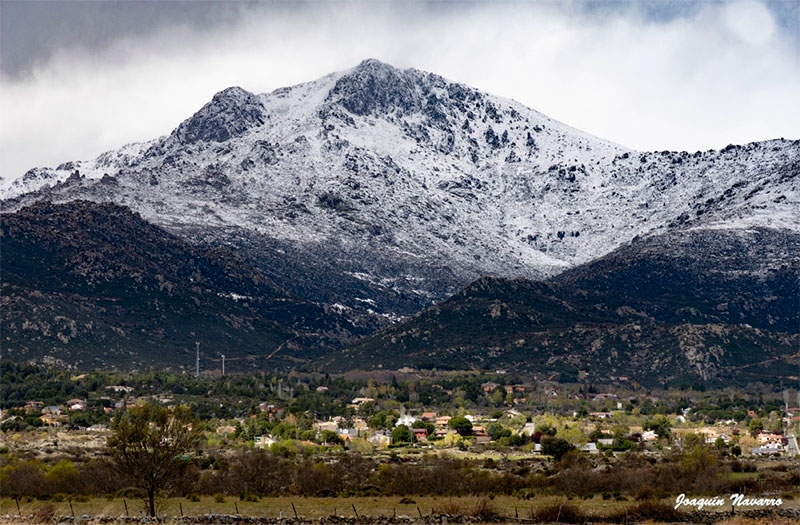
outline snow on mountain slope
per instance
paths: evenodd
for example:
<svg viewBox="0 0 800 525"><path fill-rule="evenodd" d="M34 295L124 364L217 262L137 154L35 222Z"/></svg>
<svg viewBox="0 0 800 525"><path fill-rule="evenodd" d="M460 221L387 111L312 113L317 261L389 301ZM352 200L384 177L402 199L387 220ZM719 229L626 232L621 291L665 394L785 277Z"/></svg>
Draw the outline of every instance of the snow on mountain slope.
<svg viewBox="0 0 800 525"><path fill-rule="evenodd" d="M777 140L705 152L636 152L578 131L524 106L421 71L399 69L369 59L350 70L260 96L235 87L223 90L167 137L104 154L96 160L32 170L4 190L1 210L9 211L38 200L66 201L78 198L128 205L149 220L199 243L226 243L259 264L279 285L312 299L374 309L384 314L406 314L447 295L470 280L483 275L540 278L596 258L635 238L679 228L728 228L765 227L800 231L798 184L800 141Z"/></svg>

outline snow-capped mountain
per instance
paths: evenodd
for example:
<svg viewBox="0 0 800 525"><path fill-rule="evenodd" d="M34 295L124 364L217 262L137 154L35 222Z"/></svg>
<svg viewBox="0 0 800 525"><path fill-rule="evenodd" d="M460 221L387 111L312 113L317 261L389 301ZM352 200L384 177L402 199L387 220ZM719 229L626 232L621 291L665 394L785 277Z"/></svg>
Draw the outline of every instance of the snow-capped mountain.
<svg viewBox="0 0 800 525"><path fill-rule="evenodd" d="M307 298L392 316L409 314L480 276L542 278L597 258L636 238L687 228L739 229L757 227L800 231L800 142L781 139L705 152L637 152L583 133L511 100L497 97L424 71L397 69L375 60L366 60L353 69L260 96L235 87L221 92L167 137L105 153L93 161L65 163L55 169L34 169L4 187L1 211L13 211L40 199L61 202L83 199L127 205L154 223L193 242L212 245L225 244L253 262L282 287Z"/></svg>

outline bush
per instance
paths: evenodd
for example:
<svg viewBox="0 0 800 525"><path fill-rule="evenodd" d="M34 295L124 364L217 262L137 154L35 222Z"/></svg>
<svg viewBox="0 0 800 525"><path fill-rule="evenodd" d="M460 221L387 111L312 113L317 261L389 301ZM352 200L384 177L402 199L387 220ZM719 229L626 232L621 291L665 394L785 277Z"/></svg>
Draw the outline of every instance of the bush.
<svg viewBox="0 0 800 525"><path fill-rule="evenodd" d="M56 518L56 506L51 503L47 503L38 508L35 513L33 517L33 523L54 523Z"/></svg>
<svg viewBox="0 0 800 525"><path fill-rule="evenodd" d="M574 523L578 524L586 522L588 518L584 512L574 505L568 503L566 504L552 504L544 506L536 510L531 517L534 522L541 523Z"/></svg>
<svg viewBox="0 0 800 525"><path fill-rule="evenodd" d="M500 521L504 518L501 513L490 498L484 497L480 497L476 503L471 514L472 517L483 522L493 522Z"/></svg>
<svg viewBox="0 0 800 525"><path fill-rule="evenodd" d="M225 495L221 493L217 493L213 495L213 501L216 503L224 503L225 501Z"/></svg>
<svg viewBox="0 0 800 525"><path fill-rule="evenodd" d="M519 499L529 500L535 497L535 493L534 489L528 488L518 489L513 495Z"/></svg>
<svg viewBox="0 0 800 525"><path fill-rule="evenodd" d="M454 516L463 514L463 510L461 504L457 501L450 499L440 503L433 508L433 513L438 514L442 514Z"/></svg>
<svg viewBox="0 0 800 525"><path fill-rule="evenodd" d="M661 523L686 522L686 517L684 513L675 509L672 505L658 501L650 500L643 501L627 509L627 513L621 511L614 517L614 521L619 523L633 521L651 521Z"/></svg>

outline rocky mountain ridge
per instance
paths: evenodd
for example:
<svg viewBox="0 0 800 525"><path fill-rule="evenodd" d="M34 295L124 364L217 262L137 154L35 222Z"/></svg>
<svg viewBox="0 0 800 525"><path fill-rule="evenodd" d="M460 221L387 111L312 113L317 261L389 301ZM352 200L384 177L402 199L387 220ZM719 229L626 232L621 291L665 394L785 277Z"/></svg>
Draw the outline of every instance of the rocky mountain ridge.
<svg viewBox="0 0 800 525"><path fill-rule="evenodd" d="M281 287L307 299L396 318L438 301L480 276L542 279L604 255L635 238L688 228L737 229L757 227L799 231L798 178L800 171L800 141L775 140L705 152L636 152L580 132L521 105L419 70L402 70L368 59L349 71L335 73L311 82L257 96L240 88L225 89L168 136L107 153L92 161L66 163L55 169L35 169L5 188L0 210L13 211L36 201L66 202L77 199L126 205L150 221L193 243L206 246L226 246L260 268Z"/></svg>

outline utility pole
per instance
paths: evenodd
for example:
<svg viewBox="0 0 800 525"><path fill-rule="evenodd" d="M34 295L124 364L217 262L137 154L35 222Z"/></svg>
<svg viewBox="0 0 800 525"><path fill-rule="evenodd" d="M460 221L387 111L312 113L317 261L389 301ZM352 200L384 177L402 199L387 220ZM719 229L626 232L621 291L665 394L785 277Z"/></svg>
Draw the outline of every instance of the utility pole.
<svg viewBox="0 0 800 525"><path fill-rule="evenodd" d="M200 373L200 356L199 352L200 344L199 342L196 342L196 377L200 378L199 377Z"/></svg>
<svg viewBox="0 0 800 525"><path fill-rule="evenodd" d="M224 378L225 372L225 355L223 354L221 355L222 363L222 375Z"/></svg>

